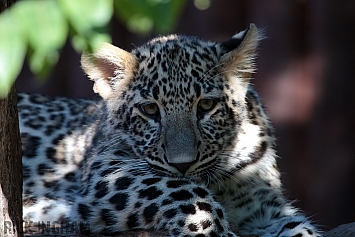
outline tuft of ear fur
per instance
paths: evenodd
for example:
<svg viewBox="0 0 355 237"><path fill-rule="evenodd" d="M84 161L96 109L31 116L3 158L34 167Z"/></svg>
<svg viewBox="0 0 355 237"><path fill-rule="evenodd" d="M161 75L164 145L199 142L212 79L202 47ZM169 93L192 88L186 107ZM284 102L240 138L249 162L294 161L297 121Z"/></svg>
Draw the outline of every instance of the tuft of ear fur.
<svg viewBox="0 0 355 237"><path fill-rule="evenodd" d="M107 43L105 43L92 53L84 52L81 57L81 61L82 67L90 79L94 81L94 92L99 94L103 99L107 99L115 95L115 92L119 91L119 88L123 88L133 76L136 65L137 64L135 56L128 52L124 50Z"/></svg>
<svg viewBox="0 0 355 237"><path fill-rule="evenodd" d="M255 64L256 50L258 43L261 39L261 35L258 30L254 24L250 24L250 26L244 31L240 32L235 35L229 40L220 44L221 49L223 54L220 59L221 71L227 78L237 78L238 82L246 89L252 75L251 74L255 72L256 69Z"/></svg>

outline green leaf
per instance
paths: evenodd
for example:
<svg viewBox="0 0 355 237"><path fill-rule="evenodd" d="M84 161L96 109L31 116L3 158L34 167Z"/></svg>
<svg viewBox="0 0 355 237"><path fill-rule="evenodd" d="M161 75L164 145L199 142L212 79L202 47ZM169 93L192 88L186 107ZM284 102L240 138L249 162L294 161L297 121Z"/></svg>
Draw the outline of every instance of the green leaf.
<svg viewBox="0 0 355 237"><path fill-rule="evenodd" d="M5 96L13 84L21 69L27 49L28 47L29 64L31 71L37 76L44 77L58 60L59 56L58 50L63 47L68 35L69 29L69 21L74 31L74 37L73 41L78 51L89 48L93 48L103 41L111 42L110 36L104 33L99 33L102 27L107 25L112 16L113 10L113 4L112 0L48 0L44 1L22 1L18 2L11 8L4 12L0 16L0 96Z"/></svg>
<svg viewBox="0 0 355 237"><path fill-rule="evenodd" d="M175 25L180 14L185 4L185 1L179 0L175 0L165 1L161 0L159 5L158 3L156 7L155 6L155 11L152 16L154 20L157 31L161 33L166 33L172 30L172 29ZM155 0L151 0L149 1L153 1Z"/></svg>
<svg viewBox="0 0 355 237"><path fill-rule="evenodd" d="M15 5L13 10L13 14L21 25L28 38L28 43L31 50L29 56L29 65L32 72L43 77L45 76L49 70L58 60L58 51L65 43L68 33L68 27L66 22L57 5L57 1L51 0L44 1L22 1Z"/></svg>
<svg viewBox="0 0 355 237"><path fill-rule="evenodd" d="M59 54L57 50L44 50L38 49L31 53L30 52L29 64L31 71L34 73L41 79L45 78L49 73L53 67L58 61L59 57Z"/></svg>
<svg viewBox="0 0 355 237"><path fill-rule="evenodd" d="M180 14L185 4L186 0L115 0L114 5L120 19L125 22L129 30L135 33L142 34L146 34L155 29L159 33L167 33L171 31L175 25L179 14Z"/></svg>
<svg viewBox="0 0 355 237"><path fill-rule="evenodd" d="M11 14L10 10L7 10L0 15L0 75L0 97L6 97L11 87L21 70L25 56L26 52L26 39L27 38L23 37L21 26L19 24L15 24L19 21Z"/></svg>
<svg viewBox="0 0 355 237"><path fill-rule="evenodd" d="M63 12L66 16L75 30L80 33L84 34L88 31L95 27L102 27L106 25L109 21L113 13L112 0L74 0L76 1L70 0L59 0L59 4Z"/></svg>
<svg viewBox="0 0 355 237"><path fill-rule="evenodd" d="M92 52L94 51L102 45L102 42L111 42L111 37L107 34L100 33L94 32L91 36L87 37L83 37L83 36L77 34L72 37L72 44L75 49L79 52L81 52L84 50L89 50L87 51Z"/></svg>
<svg viewBox="0 0 355 237"><path fill-rule="evenodd" d="M18 75L21 69L27 49L28 47L29 64L31 69L36 75L44 76L58 60L59 55L58 51L64 44L68 35L70 25L74 32L72 41L77 51L87 50L91 50L103 41L110 42L111 40L109 35L105 33L107 31L106 26L109 22L113 13L113 0L45 0L41 1L20 1L0 15L0 96L5 96L11 87L15 79ZM137 33L147 33L154 29L160 33L166 33L173 28L186 0L115 0L115 7L120 16L126 23L130 30Z"/></svg>
<svg viewBox="0 0 355 237"><path fill-rule="evenodd" d="M74 30L73 43L74 46L77 51L81 51L89 48L94 48L98 41L104 40L109 43L111 40L110 35L103 33L98 33L99 30L106 30L101 28L105 27L108 24L112 16L113 12L113 4L112 0L60 0L59 4L63 12L70 23Z"/></svg>

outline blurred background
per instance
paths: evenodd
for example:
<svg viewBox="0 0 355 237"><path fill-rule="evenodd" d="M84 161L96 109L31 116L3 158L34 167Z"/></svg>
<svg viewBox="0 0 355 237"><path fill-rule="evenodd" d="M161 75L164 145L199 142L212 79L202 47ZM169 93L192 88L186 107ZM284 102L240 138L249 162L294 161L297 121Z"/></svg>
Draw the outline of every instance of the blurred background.
<svg viewBox="0 0 355 237"><path fill-rule="evenodd" d="M302 209L318 223L324 231L341 224L355 221L355 64L355 1L350 0L334 1L329 0L307 1L303 0L293 1L271 0L267 1L249 0L225 0L197 1L187 0L172 32L197 36L203 39L214 41L223 41L228 39L238 31L243 30L252 22L265 31L267 38L261 42L258 59L258 70L252 83L260 93L275 127L278 144L279 163L286 196L291 200L295 200L294 205ZM76 53L68 40L62 51L58 63L46 81L35 80L26 63L17 80L18 91L76 98L92 98L97 96L92 91L92 84L83 73L80 67L80 55ZM128 30L125 24L114 16L110 23L109 29L114 44L128 51L152 38L158 34L137 35Z"/></svg>

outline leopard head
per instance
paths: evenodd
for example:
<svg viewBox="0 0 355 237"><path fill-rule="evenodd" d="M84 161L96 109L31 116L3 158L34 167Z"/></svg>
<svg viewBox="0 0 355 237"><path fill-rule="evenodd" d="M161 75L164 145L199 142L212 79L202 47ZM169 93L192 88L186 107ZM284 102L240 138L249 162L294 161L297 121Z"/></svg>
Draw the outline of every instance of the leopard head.
<svg viewBox="0 0 355 237"><path fill-rule="evenodd" d="M104 99L108 110L105 120L107 125L106 132L112 141L119 137L132 147L137 160L155 172L173 176L187 176L201 180L214 174L224 175L232 171L228 166L227 158L230 151L234 151L238 143L243 121L248 117L247 112L246 95L249 85L249 81L255 69L254 62L256 49L260 36L255 25L251 24L248 29L233 36L230 40L220 43L203 41L196 38L177 35L171 35L154 39L142 46L135 49L130 53L109 44L105 44L93 53L84 53L82 57L82 65L85 71L94 82L94 90Z"/></svg>

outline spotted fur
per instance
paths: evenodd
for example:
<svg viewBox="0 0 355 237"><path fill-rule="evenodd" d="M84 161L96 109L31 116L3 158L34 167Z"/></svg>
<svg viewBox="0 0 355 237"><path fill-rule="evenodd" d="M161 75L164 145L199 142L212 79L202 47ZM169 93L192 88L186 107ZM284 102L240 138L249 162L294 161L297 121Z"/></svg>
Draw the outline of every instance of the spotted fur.
<svg viewBox="0 0 355 237"><path fill-rule="evenodd" d="M108 44L91 54L83 53L82 64L85 71L94 82L94 90L104 99L96 101L45 97L37 95L20 95L19 106L23 146L24 186L24 219L34 221L79 221L89 224L81 229L87 232L109 234L136 229L153 229L167 231L169 236L237 236L230 229L229 223L234 223L241 234L254 234L260 236L300 236L307 237L321 236L311 222L285 200L282 193L279 173L276 166L275 141L272 127L257 94L249 83L255 68L255 52L260 36L255 26L251 25L247 30L239 33L226 42L220 43L203 41L193 37L174 35L154 39L130 53Z"/></svg>

